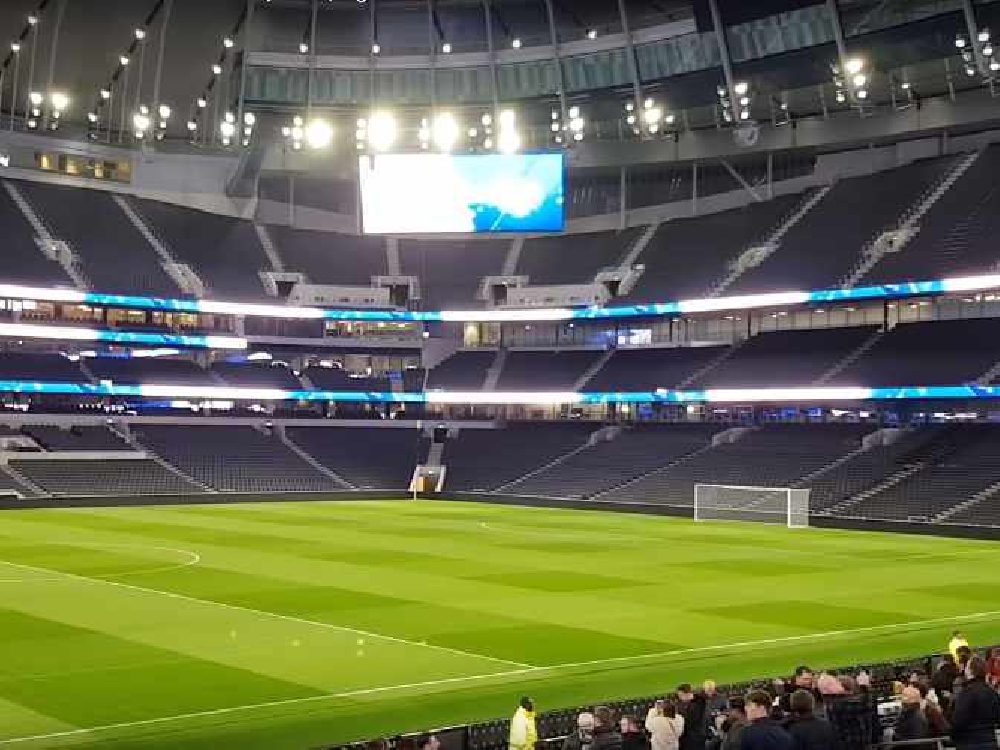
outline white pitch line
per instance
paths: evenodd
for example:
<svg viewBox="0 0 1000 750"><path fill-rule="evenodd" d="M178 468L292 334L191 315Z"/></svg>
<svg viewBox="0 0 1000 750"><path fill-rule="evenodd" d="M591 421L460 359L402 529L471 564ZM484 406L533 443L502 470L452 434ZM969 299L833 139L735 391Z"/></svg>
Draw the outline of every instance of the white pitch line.
<svg viewBox="0 0 1000 750"><path fill-rule="evenodd" d="M0 745L8 745L106 732L118 729L125 729L276 707L340 699L347 699L398 691L483 681L495 678L507 678L591 666L705 653L736 648L744 648L826 638L870 632L959 622L1000 616L1000 610L956 616L883 625L715 645L624 657L616 657L590 661L544 666L525 667L521 669L362 689L344 692L278 700L120 723L0 740Z"/></svg>
<svg viewBox="0 0 1000 750"><path fill-rule="evenodd" d="M131 544L84 542L55 542L62 546L103 548L108 547L153 550L172 552L188 556L189 559L185 562L150 568L145 568L117 573L109 573L108 578L117 578L166 572L196 565L201 562L201 556L197 553L184 549L158 546ZM51 578L34 578L0 579L0 583L32 583L62 580L56 576ZM0 564L14 565L15 564L0 560ZM60 572L59 575L66 575Z"/></svg>
<svg viewBox="0 0 1000 750"><path fill-rule="evenodd" d="M256 609L248 607L198 598L172 592L97 578L61 571L0 560L1 564L34 572L66 577L92 584L100 584L143 593L162 596L172 599L248 613L279 620L348 633L369 638L429 649L469 658L473 658L525 669L533 669L538 668L533 665L424 642L415 641L349 627Z"/></svg>

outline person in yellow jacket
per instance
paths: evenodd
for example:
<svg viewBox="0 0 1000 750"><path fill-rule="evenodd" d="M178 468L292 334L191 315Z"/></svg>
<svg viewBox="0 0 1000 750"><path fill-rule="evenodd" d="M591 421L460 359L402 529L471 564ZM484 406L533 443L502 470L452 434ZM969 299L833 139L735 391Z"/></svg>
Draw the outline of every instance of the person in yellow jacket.
<svg viewBox="0 0 1000 750"><path fill-rule="evenodd" d="M969 647L968 641L960 631L956 630L953 635L948 645L948 649L957 662L959 659L958 652L961 647Z"/></svg>
<svg viewBox="0 0 1000 750"><path fill-rule="evenodd" d="M533 701L527 697L523 697L511 721L509 740L509 750L534 750L538 738Z"/></svg>

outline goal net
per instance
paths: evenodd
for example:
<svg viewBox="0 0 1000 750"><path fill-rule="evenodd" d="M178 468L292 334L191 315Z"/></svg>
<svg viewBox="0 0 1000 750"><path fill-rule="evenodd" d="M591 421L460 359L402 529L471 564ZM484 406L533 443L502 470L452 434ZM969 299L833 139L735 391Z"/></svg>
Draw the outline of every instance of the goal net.
<svg viewBox="0 0 1000 750"><path fill-rule="evenodd" d="M694 521L722 520L727 521L743 521L786 525L791 528L809 527L809 489L775 488L704 484L696 484L694 498Z"/></svg>

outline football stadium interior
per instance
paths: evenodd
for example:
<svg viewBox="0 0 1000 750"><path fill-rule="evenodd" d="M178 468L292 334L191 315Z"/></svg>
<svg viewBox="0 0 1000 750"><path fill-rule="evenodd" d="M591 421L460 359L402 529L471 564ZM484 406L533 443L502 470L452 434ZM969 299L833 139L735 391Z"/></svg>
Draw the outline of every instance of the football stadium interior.
<svg viewBox="0 0 1000 750"><path fill-rule="evenodd" d="M0 26L7 35L0 84L0 747L403 750L782 749L808 729L829 730L834 744L795 744L795 748L995 748L1000 716L1000 444L1000 48L1000 1L956 0L3 0Z"/></svg>

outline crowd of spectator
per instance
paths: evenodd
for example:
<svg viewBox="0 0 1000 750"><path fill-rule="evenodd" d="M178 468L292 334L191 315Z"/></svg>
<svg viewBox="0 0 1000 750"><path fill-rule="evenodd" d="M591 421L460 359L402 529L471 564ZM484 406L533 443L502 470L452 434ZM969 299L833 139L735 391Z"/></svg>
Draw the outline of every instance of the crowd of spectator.
<svg viewBox="0 0 1000 750"><path fill-rule="evenodd" d="M919 670L891 683L885 691L874 690L871 676L864 671L849 675L817 674L803 665L787 680L775 680L769 689L754 689L744 694L723 695L710 680L697 689L682 683L674 693L654 703L645 716L617 715L606 705L578 714L575 731L557 741L564 750L869 750L890 742L908 750L935 750L940 747L953 747L957 750L998 750L997 730L1000 725L1000 649L994 649L986 656L975 655L960 633L955 633L948 651L930 671ZM528 750L543 745L534 728L534 705L525 697L511 728L511 749Z"/></svg>

